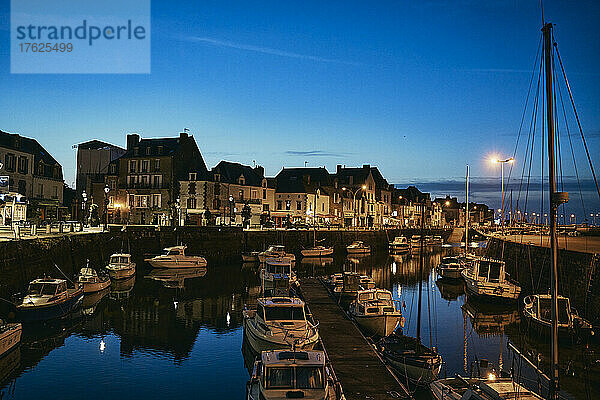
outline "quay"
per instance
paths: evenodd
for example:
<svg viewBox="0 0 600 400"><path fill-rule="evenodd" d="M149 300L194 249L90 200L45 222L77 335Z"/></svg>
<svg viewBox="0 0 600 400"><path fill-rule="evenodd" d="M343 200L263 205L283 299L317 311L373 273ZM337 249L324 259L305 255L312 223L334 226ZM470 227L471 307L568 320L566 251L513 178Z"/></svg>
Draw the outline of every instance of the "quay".
<svg viewBox="0 0 600 400"><path fill-rule="evenodd" d="M567 250L582 253L586 253L595 254L600 253L600 236L581 236L573 237L562 235L558 235L558 246L559 250ZM546 235L519 234L501 235L496 234L492 236L502 240L511 242L537 246L548 248L550 245L550 237Z"/></svg>
<svg viewBox="0 0 600 400"><path fill-rule="evenodd" d="M319 332L324 346L336 375L342 386L345 398L349 400L368 399L411 399L412 397L404 386L394 377L356 326L345 314L328 292L324 285L317 278L307 278L301 280L300 288L302 296L314 318L319 322Z"/></svg>

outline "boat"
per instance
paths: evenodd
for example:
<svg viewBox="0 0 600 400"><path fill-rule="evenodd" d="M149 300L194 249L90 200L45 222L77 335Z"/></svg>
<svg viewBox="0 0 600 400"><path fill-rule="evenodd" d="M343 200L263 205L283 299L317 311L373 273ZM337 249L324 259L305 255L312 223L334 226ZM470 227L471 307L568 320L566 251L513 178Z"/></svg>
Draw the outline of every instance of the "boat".
<svg viewBox="0 0 600 400"><path fill-rule="evenodd" d="M114 280L126 279L134 275L136 270L136 265L131 259L131 255L124 253L117 253L111 255L108 266L106 268L108 271L110 278Z"/></svg>
<svg viewBox="0 0 600 400"><path fill-rule="evenodd" d="M403 236L396 236L393 241L389 243L389 249L390 253L395 254L401 254L408 253L411 251L411 247L409 243L407 238Z"/></svg>
<svg viewBox="0 0 600 400"><path fill-rule="evenodd" d="M299 351L279 350L277 351L266 351L262 352L259 360L255 361L251 376L246 386L246 400L281 400L295 398L336 400L335 383L330 370L326 363L325 353L321 351Z"/></svg>
<svg viewBox="0 0 600 400"><path fill-rule="evenodd" d="M308 321L305 312L305 302L298 298L286 297L265 297L257 299L257 308L253 310L243 310L243 323L244 331L253 350L258 353L267 350L289 349L293 347L298 350L312 350L318 341L319 337L317 325Z"/></svg>
<svg viewBox="0 0 600 400"><path fill-rule="evenodd" d="M464 377L458 374L454 377L439 379L430 383L429 387L431 391L432 395L435 400L461 400L465 394L470 390L477 391L478 384L484 381L493 381L499 378L494 366L485 359L476 360L471 364L470 377Z"/></svg>
<svg viewBox="0 0 600 400"><path fill-rule="evenodd" d="M524 297L524 306L523 313L526 319L531 322L533 326L540 328L542 333L549 334L552 325L551 306L552 297L548 294L535 294ZM558 316L558 331L565 339L573 334L592 333L592 324L578 315L577 311L570 306L570 298L558 295L557 300L558 308L557 318Z"/></svg>
<svg viewBox="0 0 600 400"><path fill-rule="evenodd" d="M492 304L484 302L477 302L470 299L460 306L464 314L470 318L472 327L479 336L501 336L509 325L516 323L520 321L519 311L514 305L506 304Z"/></svg>
<svg viewBox="0 0 600 400"><path fill-rule="evenodd" d="M146 260L153 268L192 268L205 267L207 266L207 262L205 258L200 256L192 256L186 255L187 246L176 246L170 247L164 249L162 254Z"/></svg>
<svg viewBox="0 0 600 400"><path fill-rule="evenodd" d="M401 332L392 334L377 341L377 348L382 356L388 364L392 366L394 370L416 385L425 385L437 379L442 363L442 359L434 347L428 347L421 343L421 312L423 273L424 256L423 251L424 241L420 238L418 280L418 300L416 332L416 337L406 336ZM421 219L421 232L424 232L424 219Z"/></svg>
<svg viewBox="0 0 600 400"><path fill-rule="evenodd" d="M92 293L100 291L109 287L111 283L110 277L106 274L98 274L93 268L87 267L83 267L80 271L76 279L79 285L83 287L83 291L85 294Z"/></svg>
<svg viewBox="0 0 600 400"><path fill-rule="evenodd" d="M450 257L443 257L440 263L437 267L437 272L441 278L458 280L462 278L461 271L465 268L463 264L458 257L448 256Z"/></svg>
<svg viewBox="0 0 600 400"><path fill-rule="evenodd" d="M464 282L461 280L449 280L441 278L436 280L436 285L440 292L442 299L452 301L457 300L460 296L464 294Z"/></svg>
<svg viewBox="0 0 600 400"><path fill-rule="evenodd" d="M418 249L420 248L421 244L421 235L412 235L411 240L411 248Z"/></svg>
<svg viewBox="0 0 600 400"><path fill-rule="evenodd" d="M259 262L259 252L257 251L253 251L249 252L246 252L242 253L242 261L245 262Z"/></svg>
<svg viewBox="0 0 600 400"><path fill-rule="evenodd" d="M185 286L185 279L191 279L205 276L207 272L207 267L201 267L199 268L181 268L159 269L152 270L145 278L151 279L162 283L165 288L176 288L183 289Z"/></svg>
<svg viewBox="0 0 600 400"><path fill-rule="evenodd" d="M305 257L325 257L333 254L333 250L334 251L332 247L319 246L315 246L310 248L301 250L301 254Z"/></svg>
<svg viewBox="0 0 600 400"><path fill-rule="evenodd" d="M443 240L442 236L438 235L434 235L431 240L430 243L432 245L443 245Z"/></svg>
<svg viewBox="0 0 600 400"><path fill-rule="evenodd" d="M399 306L398 308L392 297L392 293L388 290L382 289L370 289L358 291L356 299L350 304L349 313L364 330L371 335L376 335L382 337L386 337L393 333L402 322L402 313Z"/></svg>
<svg viewBox="0 0 600 400"><path fill-rule="evenodd" d="M21 339L22 329L22 323L7 323L0 319L0 357L2 357L15 347L19 345Z"/></svg>
<svg viewBox="0 0 600 400"><path fill-rule="evenodd" d="M79 285L75 288L67 288L67 280L61 279L44 278L40 279L36 279L30 282L27 293L23 299L21 304L17 305L17 316L22 321L40 321L53 319L63 317L80 305L83 298L83 288Z"/></svg>
<svg viewBox="0 0 600 400"><path fill-rule="evenodd" d="M265 251L258 253L259 261L263 264L267 258L284 257L288 257L295 263L295 255L292 253L285 253L285 246L281 245L271 245Z"/></svg>
<svg viewBox="0 0 600 400"><path fill-rule="evenodd" d="M83 316L90 316L94 314L98 305L104 297L110 293L110 288L108 287L102 290L84 295L82 302L81 308Z"/></svg>
<svg viewBox="0 0 600 400"><path fill-rule="evenodd" d="M265 267L261 269L259 275L262 282L268 282L272 283L276 280L287 280L291 283L294 283L296 280L296 274L292 270L292 260L287 257L280 257L276 258L267 258L265 263Z"/></svg>
<svg viewBox="0 0 600 400"><path fill-rule="evenodd" d="M515 282L511 280L509 275L505 271L505 265L504 261L496 260L489 258L479 258L474 260L470 268L466 268L460 272L465 282L466 291L469 295L488 300L503 301L517 301L522 288Z"/></svg>
<svg viewBox="0 0 600 400"><path fill-rule="evenodd" d="M339 274L334 274L331 279L334 283L333 290L334 294L339 295L340 301L349 302L357 296L359 290L374 289L375 287L375 282L371 277L354 272L346 272Z"/></svg>
<svg viewBox="0 0 600 400"><path fill-rule="evenodd" d="M361 241L355 241L351 244L346 247L348 254L369 254L371 251L370 246L369 246L365 244Z"/></svg>

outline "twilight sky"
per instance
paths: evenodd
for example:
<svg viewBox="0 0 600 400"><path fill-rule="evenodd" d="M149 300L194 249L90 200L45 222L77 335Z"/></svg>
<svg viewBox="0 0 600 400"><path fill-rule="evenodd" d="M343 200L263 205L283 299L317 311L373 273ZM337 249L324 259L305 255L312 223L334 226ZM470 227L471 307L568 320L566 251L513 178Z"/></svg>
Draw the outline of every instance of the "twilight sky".
<svg viewBox="0 0 600 400"><path fill-rule="evenodd" d="M173 136L186 127L193 133L209 167L223 159L250 164L255 160L272 176L284 166L325 166L332 172L336 164L357 165L377 164L390 183L445 180L464 176L465 164L470 164L475 177L497 177L500 172L487 161L492 153L509 156L513 152L541 29L539 0L378 1L374 2L336 1L271 2L203 1L152 1L152 73L147 75L11 75L9 59L9 0L0 1L0 129L36 138L63 164L66 182L72 184L75 173L75 153L71 145L96 138L124 146L126 132L139 132L143 137ZM600 170L600 36L596 27L600 16L600 2L595 0L569 1L544 1L545 18L556 23L555 32L596 166ZM579 145L574 143L580 176L590 176ZM565 175L573 174L565 164Z"/></svg>

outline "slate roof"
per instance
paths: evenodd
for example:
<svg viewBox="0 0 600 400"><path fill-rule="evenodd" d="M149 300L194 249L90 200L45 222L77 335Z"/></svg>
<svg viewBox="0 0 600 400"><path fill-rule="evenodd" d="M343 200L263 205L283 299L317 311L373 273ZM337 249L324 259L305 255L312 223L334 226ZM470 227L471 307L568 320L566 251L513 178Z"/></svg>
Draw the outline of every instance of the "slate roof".
<svg viewBox="0 0 600 400"><path fill-rule="evenodd" d="M238 178L243 175L245 181L245 185L252 186L262 186L263 176L258 170L261 168L253 168L249 166L238 163L226 161L221 161L212 169L213 177L216 172L220 175L220 181L226 183L239 184Z"/></svg>
<svg viewBox="0 0 600 400"><path fill-rule="evenodd" d="M318 187L321 189L325 186L331 186L330 181L330 173L323 167L319 167L317 168L283 168L276 177L277 192L282 193L314 193Z"/></svg>
<svg viewBox="0 0 600 400"><path fill-rule="evenodd" d="M0 147L6 148L34 155L34 161L37 166L40 160L47 165L59 167L59 174L58 179L62 179L63 177L61 166L37 140L16 134L0 131ZM48 177L53 177L51 173ZM35 168L34 171L38 171Z"/></svg>
<svg viewBox="0 0 600 400"><path fill-rule="evenodd" d="M105 142L97 140L92 140L87 142L81 143L77 145L78 149L90 150L94 150L106 148L110 148L119 149L125 151L125 149L121 147Z"/></svg>

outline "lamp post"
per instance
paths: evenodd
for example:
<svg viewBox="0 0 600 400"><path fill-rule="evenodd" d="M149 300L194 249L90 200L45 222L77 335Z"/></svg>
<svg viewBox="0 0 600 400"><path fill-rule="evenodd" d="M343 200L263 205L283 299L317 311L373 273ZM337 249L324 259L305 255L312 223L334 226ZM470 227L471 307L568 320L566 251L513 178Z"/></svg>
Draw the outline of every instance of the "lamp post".
<svg viewBox="0 0 600 400"><path fill-rule="evenodd" d="M362 185L362 186L356 189L357 190L353 192L353 207L355 216L356 224L357 226L358 224L357 215L355 202L356 200L356 195L359 191L364 190L366 190L366 185ZM352 192L353 191L345 187L342 187L343 192L344 191L349 191L351 194Z"/></svg>
<svg viewBox="0 0 600 400"><path fill-rule="evenodd" d="M82 193L82 201L83 199L82 206L82 225L85 226L86 216L86 210L87 194L84 190Z"/></svg>
<svg viewBox="0 0 600 400"><path fill-rule="evenodd" d="M105 186L104 191L105 194L104 199L104 230L107 230L108 220L108 206L109 202L108 198L108 194L110 190L111 189L107 186Z"/></svg>
<svg viewBox="0 0 600 400"><path fill-rule="evenodd" d="M497 159L493 159L492 162L496 163L500 163L501 167L501 221L501 226L502 232L504 229L504 191L503 176L504 178L503 169L503 165L506 163L513 163L515 158L511 157L510 158L503 160Z"/></svg>
<svg viewBox="0 0 600 400"><path fill-rule="evenodd" d="M233 225L232 224L231 222L233 210L234 199L233 196L230 195L229 198L230 207L229 220L229 226Z"/></svg>

